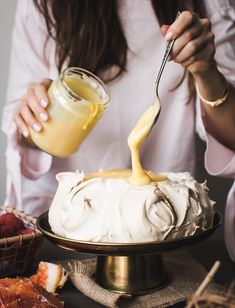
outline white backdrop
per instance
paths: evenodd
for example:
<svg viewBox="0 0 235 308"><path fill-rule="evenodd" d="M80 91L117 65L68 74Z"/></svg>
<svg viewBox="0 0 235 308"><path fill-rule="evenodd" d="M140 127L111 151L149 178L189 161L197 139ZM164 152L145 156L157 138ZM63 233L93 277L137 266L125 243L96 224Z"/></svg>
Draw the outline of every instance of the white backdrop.
<svg viewBox="0 0 235 308"><path fill-rule="evenodd" d="M8 75L9 59L10 54L11 36L12 28L14 19L14 15L17 1L15 0L0 0L0 25L1 23L0 32L0 89L0 113L2 116L2 109L5 103L6 88ZM5 141L5 136L1 131L0 136L0 204L4 200L5 194L5 179L6 175L5 166L5 158L4 158L6 139ZM18 0L23 1L25 0Z"/></svg>
<svg viewBox="0 0 235 308"><path fill-rule="evenodd" d="M1 23L0 32L0 40L1 44L0 51L0 100L0 114L2 114L2 109L5 103L6 88L8 75L9 60L11 40L11 34L13 23L15 10L17 1L15 0L0 0L0 19ZM213 199L217 201L222 213L223 211L224 205L228 188L232 182L223 179L213 178L205 174L200 173L201 177L208 178L209 186L211 189L211 195ZM0 133L0 203L3 202L5 195L5 178L6 174L5 167L5 160L4 155L6 142L5 137L1 131ZM232 0L233 4L235 4L235 0ZM20 1L27 1L25 0L17 0ZM213 1L211 0L205 0L208 1Z"/></svg>

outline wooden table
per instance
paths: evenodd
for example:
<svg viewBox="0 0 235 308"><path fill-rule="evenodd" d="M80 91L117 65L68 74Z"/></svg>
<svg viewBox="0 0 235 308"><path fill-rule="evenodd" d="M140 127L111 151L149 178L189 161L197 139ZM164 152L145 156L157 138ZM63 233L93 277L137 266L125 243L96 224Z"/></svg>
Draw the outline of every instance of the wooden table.
<svg viewBox="0 0 235 308"><path fill-rule="evenodd" d="M235 264L230 259L227 253L223 240L210 239L189 249L190 254L200 263L204 265L208 270L212 266L215 260L220 260L222 264L220 269L215 278L215 281L226 286L235 278ZM99 308L104 306L97 303L86 297L76 289L69 283L60 291L59 298L65 302L65 307L72 308L86 307L87 308ZM52 244L45 240L37 258L38 261L42 260L52 262L57 260L70 259L83 259L91 256L92 255L78 253L76 252L67 251ZM184 307L180 304L174 307Z"/></svg>

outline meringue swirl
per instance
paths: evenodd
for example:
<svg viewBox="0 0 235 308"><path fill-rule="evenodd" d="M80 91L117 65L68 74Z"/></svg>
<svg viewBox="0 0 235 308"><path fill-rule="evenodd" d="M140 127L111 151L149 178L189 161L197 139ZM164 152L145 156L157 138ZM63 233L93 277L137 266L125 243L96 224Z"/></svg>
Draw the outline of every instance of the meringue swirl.
<svg viewBox="0 0 235 308"><path fill-rule="evenodd" d="M127 243L160 241L168 239L176 239L191 235L211 227L214 215L214 202L208 198L206 182L200 184L188 173L165 173L157 176L162 176L162 181L153 181L149 184L140 186L130 184L127 179L132 170L125 170L125 176L120 177L114 171L102 172L87 177L81 172L72 172L58 173L57 178L59 185L49 211L49 223L54 233L67 238L86 241L110 243Z"/></svg>

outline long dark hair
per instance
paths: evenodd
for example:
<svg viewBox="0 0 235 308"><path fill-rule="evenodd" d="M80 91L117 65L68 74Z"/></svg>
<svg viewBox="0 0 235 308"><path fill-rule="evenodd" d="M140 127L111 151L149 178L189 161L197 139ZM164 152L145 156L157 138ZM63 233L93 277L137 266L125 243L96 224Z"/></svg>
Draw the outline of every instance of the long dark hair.
<svg viewBox="0 0 235 308"><path fill-rule="evenodd" d="M63 65L67 60L69 66L79 66L97 74L113 66L117 66L117 72L114 78L121 74L126 68L128 44L126 40L118 14L118 0L34 0L35 5L44 17L49 37L55 40L56 44L56 57L58 70L61 71ZM182 11L190 8L195 12L201 16L203 15L203 5L202 0L152 0L152 5L160 25L165 24L171 24L175 19L177 11Z"/></svg>

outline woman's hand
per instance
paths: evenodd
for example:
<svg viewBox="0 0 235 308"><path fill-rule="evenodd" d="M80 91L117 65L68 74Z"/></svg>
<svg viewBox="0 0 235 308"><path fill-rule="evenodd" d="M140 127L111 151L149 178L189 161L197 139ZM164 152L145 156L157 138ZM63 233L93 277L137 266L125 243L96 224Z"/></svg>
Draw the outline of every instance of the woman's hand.
<svg viewBox="0 0 235 308"><path fill-rule="evenodd" d="M224 93L226 85L226 78L218 69L214 57L215 49L214 40L214 36L211 30L211 26L208 19L201 19L195 14L188 11L183 11L171 26L164 25L161 29L167 41L169 41L176 38L171 55L171 59L185 67L188 71L192 73L195 83L200 94L204 99L213 102L221 98L221 94ZM206 130L216 139L227 147L234 151L235 151L235 141L234 134L230 133L235 131L235 103L235 89L231 84L229 90L229 94L226 102L217 108L213 108L201 100L202 117Z"/></svg>
<svg viewBox="0 0 235 308"><path fill-rule="evenodd" d="M169 41L176 38L175 43L171 55L171 59L178 63L182 65L190 72L194 75L200 74L205 72L209 70L215 66L214 55L215 51L214 40L214 35L211 31L211 27L209 19L201 19L195 14L189 11L183 11L175 21L168 29L165 38L168 42ZM167 29L163 27L163 32Z"/></svg>
<svg viewBox="0 0 235 308"><path fill-rule="evenodd" d="M26 94L21 98L20 102L16 108L13 118L18 130L25 138L29 138L29 126L36 132L40 132L42 128L41 123L48 121L48 114L45 109L49 102L47 91L52 81L52 80L48 79L44 79L41 83L32 83L28 85Z"/></svg>

